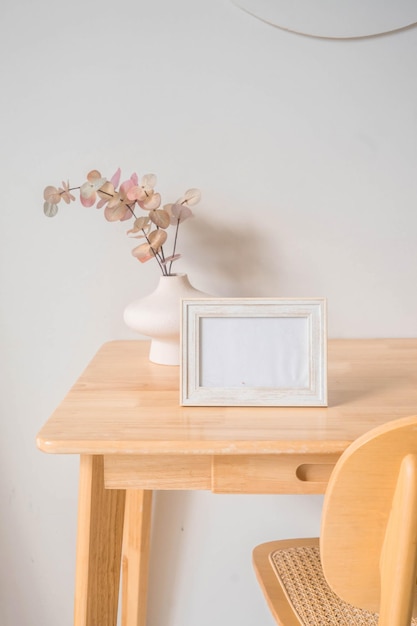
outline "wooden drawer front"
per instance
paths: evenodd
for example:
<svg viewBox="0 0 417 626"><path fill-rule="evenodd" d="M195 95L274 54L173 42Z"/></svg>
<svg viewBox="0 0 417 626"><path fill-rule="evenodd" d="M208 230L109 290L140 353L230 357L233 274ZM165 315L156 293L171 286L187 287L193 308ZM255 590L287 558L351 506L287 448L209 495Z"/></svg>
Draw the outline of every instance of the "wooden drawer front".
<svg viewBox="0 0 417 626"><path fill-rule="evenodd" d="M161 456L157 455L109 455L104 458L105 487L109 489L182 490L211 490L215 493L248 494L252 493L275 494L317 494L324 493L331 472L339 455L268 455L259 456L249 455L206 456L184 455Z"/></svg>
<svg viewBox="0 0 417 626"><path fill-rule="evenodd" d="M337 460L340 455L297 455L287 454L289 455L237 456L213 456L212 489L213 493L236 493L247 494L251 493L276 494L317 494L324 493L331 472Z"/></svg>
<svg viewBox="0 0 417 626"><path fill-rule="evenodd" d="M177 489L190 490L211 490L211 457L186 455L177 456L129 455L110 455L105 457L104 465L105 487L109 489L138 489L161 490L166 489L173 490Z"/></svg>

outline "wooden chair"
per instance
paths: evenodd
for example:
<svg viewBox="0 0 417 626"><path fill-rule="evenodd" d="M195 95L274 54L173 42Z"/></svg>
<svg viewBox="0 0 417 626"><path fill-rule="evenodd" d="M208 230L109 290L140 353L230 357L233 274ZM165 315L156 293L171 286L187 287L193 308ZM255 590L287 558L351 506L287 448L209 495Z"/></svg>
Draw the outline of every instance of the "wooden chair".
<svg viewBox="0 0 417 626"><path fill-rule="evenodd" d="M276 541L260 545L254 550L253 561L258 580L277 623L283 626L363 626L417 626L415 606L417 562L417 416L395 420L373 429L353 442L341 456L331 475L325 495L322 517L320 539L307 539Z"/></svg>

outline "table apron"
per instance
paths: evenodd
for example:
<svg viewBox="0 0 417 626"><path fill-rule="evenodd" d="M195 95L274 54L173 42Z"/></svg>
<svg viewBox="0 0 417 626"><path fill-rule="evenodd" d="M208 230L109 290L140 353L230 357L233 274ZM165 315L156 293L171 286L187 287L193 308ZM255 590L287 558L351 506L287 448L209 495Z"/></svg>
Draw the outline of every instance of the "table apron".
<svg viewBox="0 0 417 626"><path fill-rule="evenodd" d="M229 455L108 455L104 457L104 479L106 489L182 490L210 490L214 493L233 494L317 494L324 493L332 470L340 454L285 454Z"/></svg>

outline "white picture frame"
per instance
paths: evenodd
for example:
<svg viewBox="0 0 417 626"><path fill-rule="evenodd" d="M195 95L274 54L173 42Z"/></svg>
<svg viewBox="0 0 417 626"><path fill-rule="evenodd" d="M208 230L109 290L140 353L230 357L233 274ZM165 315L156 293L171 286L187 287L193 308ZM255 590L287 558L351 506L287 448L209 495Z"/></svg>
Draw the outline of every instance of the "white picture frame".
<svg viewBox="0 0 417 626"><path fill-rule="evenodd" d="M327 406L327 351L326 298L194 298L181 300L181 313L180 404L184 406Z"/></svg>

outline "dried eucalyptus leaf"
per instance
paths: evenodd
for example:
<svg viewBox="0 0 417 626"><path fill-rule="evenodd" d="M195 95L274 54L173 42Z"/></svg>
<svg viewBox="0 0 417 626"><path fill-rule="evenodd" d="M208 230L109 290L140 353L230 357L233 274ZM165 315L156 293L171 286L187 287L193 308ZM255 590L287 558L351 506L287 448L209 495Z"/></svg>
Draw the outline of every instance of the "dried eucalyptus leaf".
<svg viewBox="0 0 417 626"><path fill-rule="evenodd" d="M153 188L156 186L157 178L155 174L150 173L143 176L141 180L141 185L144 187L149 188Z"/></svg>
<svg viewBox="0 0 417 626"><path fill-rule="evenodd" d="M172 221L173 223L177 223L177 221L182 222L186 219L192 216L193 214L190 208L187 206L179 204L174 204L171 210L171 213L174 219Z"/></svg>
<svg viewBox="0 0 417 626"><path fill-rule="evenodd" d="M106 220L112 222L119 221L123 219L126 213L126 205L120 202L121 203L116 204L113 206L109 206L109 202L104 211L104 215Z"/></svg>
<svg viewBox="0 0 417 626"><path fill-rule="evenodd" d="M181 254L176 254L166 258L162 261L161 262L162 265L166 265L167 263L171 263L181 258Z"/></svg>
<svg viewBox="0 0 417 626"><path fill-rule="evenodd" d="M142 244L138 246L132 250L132 255L136 258L141 262L143 263L153 258L154 256L151 246L147 243L146 244Z"/></svg>
<svg viewBox="0 0 417 626"><path fill-rule="evenodd" d="M113 197L115 193L115 189L112 183L107 181L100 188L97 192L98 196L102 199L104 200L108 200Z"/></svg>
<svg viewBox="0 0 417 626"><path fill-rule="evenodd" d="M143 238L149 231L151 227L151 223L149 217L145 217L136 218L133 225L131 229L127 231L127 235L133 235L132 239L133 238ZM136 233L140 233L140 235L136 235Z"/></svg>
<svg viewBox="0 0 417 626"><path fill-rule="evenodd" d="M152 193L143 200L138 198L138 202L141 207L142 208L146 210L151 210L158 209L161 203L161 197L159 193Z"/></svg>
<svg viewBox="0 0 417 626"><path fill-rule="evenodd" d="M43 207L44 213L47 217L53 217L57 214L58 210L58 208L57 204L54 204L49 202L45 202Z"/></svg>
<svg viewBox="0 0 417 626"><path fill-rule="evenodd" d="M154 210L150 211L149 216L150 220L157 226L161 228L166 229L170 224L170 217L167 211L161 209L159 210Z"/></svg>
<svg viewBox="0 0 417 626"><path fill-rule="evenodd" d="M97 180L97 179L101 179L101 173L97 170L91 170L87 175L87 179L89 182L93 182Z"/></svg>
<svg viewBox="0 0 417 626"><path fill-rule="evenodd" d="M201 192L199 189L195 188L190 188L192 189L187 190L184 195L181 199L180 203L185 203L191 206L195 205L196 204L200 201L201 197Z"/></svg>
<svg viewBox="0 0 417 626"><path fill-rule="evenodd" d="M163 230L157 230L152 232L151 232L148 237L150 245L151 245L154 250L159 250L163 245L167 239L167 233Z"/></svg>
<svg viewBox="0 0 417 626"><path fill-rule="evenodd" d="M59 203L61 199L61 195L56 187L52 186L47 186L44 190L44 200L52 204L57 204Z"/></svg>
<svg viewBox="0 0 417 626"><path fill-rule="evenodd" d="M134 224L132 231L132 232L136 231L137 232L144 229L149 225L150 221L149 217L148 216L145 216L135 219Z"/></svg>

